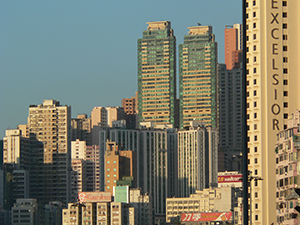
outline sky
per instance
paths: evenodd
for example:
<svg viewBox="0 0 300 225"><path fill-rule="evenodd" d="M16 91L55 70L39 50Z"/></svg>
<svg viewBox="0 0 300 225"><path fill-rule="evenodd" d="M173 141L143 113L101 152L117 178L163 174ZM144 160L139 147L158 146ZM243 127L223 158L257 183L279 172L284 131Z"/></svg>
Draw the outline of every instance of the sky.
<svg viewBox="0 0 300 225"><path fill-rule="evenodd" d="M5 129L15 129L18 124L27 124L28 108L31 104L42 104L44 99L54 99L60 101L61 105L69 105L72 109L72 118L76 118L77 114L84 113L90 115L92 108L96 106L120 106L122 99L134 96L137 89L137 40L142 37L142 32L147 29L147 22L158 21L170 21L177 40L177 46L183 42L183 38L188 32L187 27L195 26L199 23L213 26L213 32L218 43L218 58L220 63L224 63L224 26L242 22L242 1L238 0L154 0L148 1L132 0L128 1L104 0L43 0L17 1L4 0L0 2L0 130L0 139L5 136Z"/></svg>

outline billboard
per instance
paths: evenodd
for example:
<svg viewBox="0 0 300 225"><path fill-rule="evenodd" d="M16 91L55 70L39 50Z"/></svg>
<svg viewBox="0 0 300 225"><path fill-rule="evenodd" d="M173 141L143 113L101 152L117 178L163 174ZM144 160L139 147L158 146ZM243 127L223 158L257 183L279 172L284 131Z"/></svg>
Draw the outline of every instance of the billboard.
<svg viewBox="0 0 300 225"><path fill-rule="evenodd" d="M181 214L181 222L185 222L204 221L228 221L232 220L232 212L230 211L228 212L222 212L204 213L185 213Z"/></svg>
<svg viewBox="0 0 300 225"><path fill-rule="evenodd" d="M227 183L238 182L242 182L241 177L242 179L242 175L240 174L236 175L224 175L218 176L218 183Z"/></svg>
<svg viewBox="0 0 300 225"><path fill-rule="evenodd" d="M111 193L109 192L79 192L78 195L79 202L111 202Z"/></svg>

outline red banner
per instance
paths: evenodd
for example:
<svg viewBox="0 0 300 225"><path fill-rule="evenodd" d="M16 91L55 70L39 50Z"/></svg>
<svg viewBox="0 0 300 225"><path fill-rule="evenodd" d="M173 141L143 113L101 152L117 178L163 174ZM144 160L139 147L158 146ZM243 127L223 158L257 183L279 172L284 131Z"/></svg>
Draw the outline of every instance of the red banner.
<svg viewBox="0 0 300 225"><path fill-rule="evenodd" d="M227 183L238 182L242 182L241 177L242 179L242 175L225 175L223 176L218 176L218 183Z"/></svg>
<svg viewBox="0 0 300 225"><path fill-rule="evenodd" d="M202 221L228 221L232 220L232 212L230 211L228 212L223 212L205 213L193 213L181 214L181 222L185 222Z"/></svg>

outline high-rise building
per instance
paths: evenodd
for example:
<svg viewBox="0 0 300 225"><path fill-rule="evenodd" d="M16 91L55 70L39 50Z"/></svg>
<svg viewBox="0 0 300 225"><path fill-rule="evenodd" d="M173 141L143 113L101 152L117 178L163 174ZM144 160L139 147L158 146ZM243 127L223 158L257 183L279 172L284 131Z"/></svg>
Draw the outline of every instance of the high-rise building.
<svg viewBox="0 0 300 225"><path fill-rule="evenodd" d="M246 47L247 57L247 66L246 70L247 82L247 112L248 138L248 169L264 180L256 182L251 182L251 188L252 224L277 224L276 211L276 178L275 173L276 161L274 147L276 140L276 134L287 127L288 116L300 108L300 93L299 85L300 81L299 70L300 53L299 48L300 47L299 36L300 28L298 24L300 17L300 1L289 1L285 0L279 1L253 1L248 0L246 3L246 29L247 43Z"/></svg>
<svg viewBox="0 0 300 225"><path fill-rule="evenodd" d="M30 172L30 198L36 198L39 204L47 204L51 201L61 201L65 207L70 200L71 190L70 178L71 164L71 139L70 135L71 127L71 108L68 106L62 106L59 101L53 100L44 100L42 105L29 105L29 113L28 124L30 139L30 164L26 166Z"/></svg>
<svg viewBox="0 0 300 225"><path fill-rule="evenodd" d="M130 98L126 98L122 99L122 107L124 108L126 124L126 128L133 129L137 128L136 123L137 118L136 103L136 97L132 97Z"/></svg>
<svg viewBox="0 0 300 225"><path fill-rule="evenodd" d="M71 119L71 128L72 126L71 140L74 141L77 139L81 140L82 141L86 141L86 144L89 145L91 144L91 118L90 118L85 114L78 114L76 119Z"/></svg>
<svg viewBox="0 0 300 225"><path fill-rule="evenodd" d="M37 199L17 199L17 200L13 207L12 208L12 214L11 223L12 225L23 224L34 224L32 225L40 224L39 221L39 204L37 203Z"/></svg>
<svg viewBox="0 0 300 225"><path fill-rule="evenodd" d="M139 111L138 119L139 123L151 121L156 125L161 124L170 124L174 126L175 121L174 117L174 113L176 94L176 40L173 29L171 27L171 22L167 21L160 21L158 22L147 22L148 26L147 30L143 31L143 38L138 40L138 113Z"/></svg>
<svg viewBox="0 0 300 225"><path fill-rule="evenodd" d="M230 70L227 70L225 64L219 64L218 68L219 80L219 142L220 150L222 157L220 157L220 161L224 161L224 165L223 168L219 167L219 171L241 171L241 162L235 159L241 159L242 147L242 89L243 91L242 82L242 68L234 68ZM234 160L238 163L233 163Z"/></svg>
<svg viewBox="0 0 300 225"><path fill-rule="evenodd" d="M242 35L241 36L242 29L241 24L235 24L232 26L227 25L225 29L225 58L226 70L230 70L234 68L239 68L242 60L242 50L241 43L242 43L241 39Z"/></svg>
<svg viewBox="0 0 300 225"><path fill-rule="evenodd" d="M216 128L206 127L202 124L192 120L189 130L179 130L178 133L178 197L188 197L192 194L194 194L196 190L202 190L205 188L216 187L218 182L218 132Z"/></svg>
<svg viewBox="0 0 300 225"><path fill-rule="evenodd" d="M184 44L179 44L179 79L180 91L179 95L180 99L180 123L179 127L182 128L189 125L189 122L193 120L198 120L212 127L218 127L218 87L217 64L217 45L211 26L196 26L194 27L189 27L189 35L184 36Z"/></svg>

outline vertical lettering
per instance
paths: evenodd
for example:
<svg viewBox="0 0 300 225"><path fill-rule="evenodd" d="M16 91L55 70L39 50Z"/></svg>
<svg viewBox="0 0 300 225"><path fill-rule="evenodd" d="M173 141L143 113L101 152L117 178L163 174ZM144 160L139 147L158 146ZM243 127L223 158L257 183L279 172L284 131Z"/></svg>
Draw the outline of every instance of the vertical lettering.
<svg viewBox="0 0 300 225"><path fill-rule="evenodd" d="M274 131L276 126L276 130L279 130L279 124L278 126L279 122L277 119L273 119L273 129Z"/></svg>
<svg viewBox="0 0 300 225"><path fill-rule="evenodd" d="M272 62L272 69L277 70L279 69L277 67L276 69L275 63L275 59L273 57Z"/></svg>
<svg viewBox="0 0 300 225"><path fill-rule="evenodd" d="M278 3L276 0L272 0L271 2L271 6L273 6L270 8L277 9L279 8L273 4Z"/></svg>
<svg viewBox="0 0 300 225"><path fill-rule="evenodd" d="M278 51L277 53L278 47L277 49L278 44L277 43L273 43L272 46L272 54L274 55L278 55Z"/></svg>
<svg viewBox="0 0 300 225"><path fill-rule="evenodd" d="M275 28L271 30L271 37L274 39L279 39L279 37L277 36L275 36L274 31L278 31L280 29L277 28Z"/></svg>
<svg viewBox="0 0 300 225"><path fill-rule="evenodd" d="M277 89L274 89L275 99L276 101L277 99Z"/></svg>
<svg viewBox="0 0 300 225"><path fill-rule="evenodd" d="M273 76L273 79L277 82L275 83L271 83L274 85L278 85L279 84L279 80L275 77L280 76L277 74L273 74L272 78Z"/></svg>

